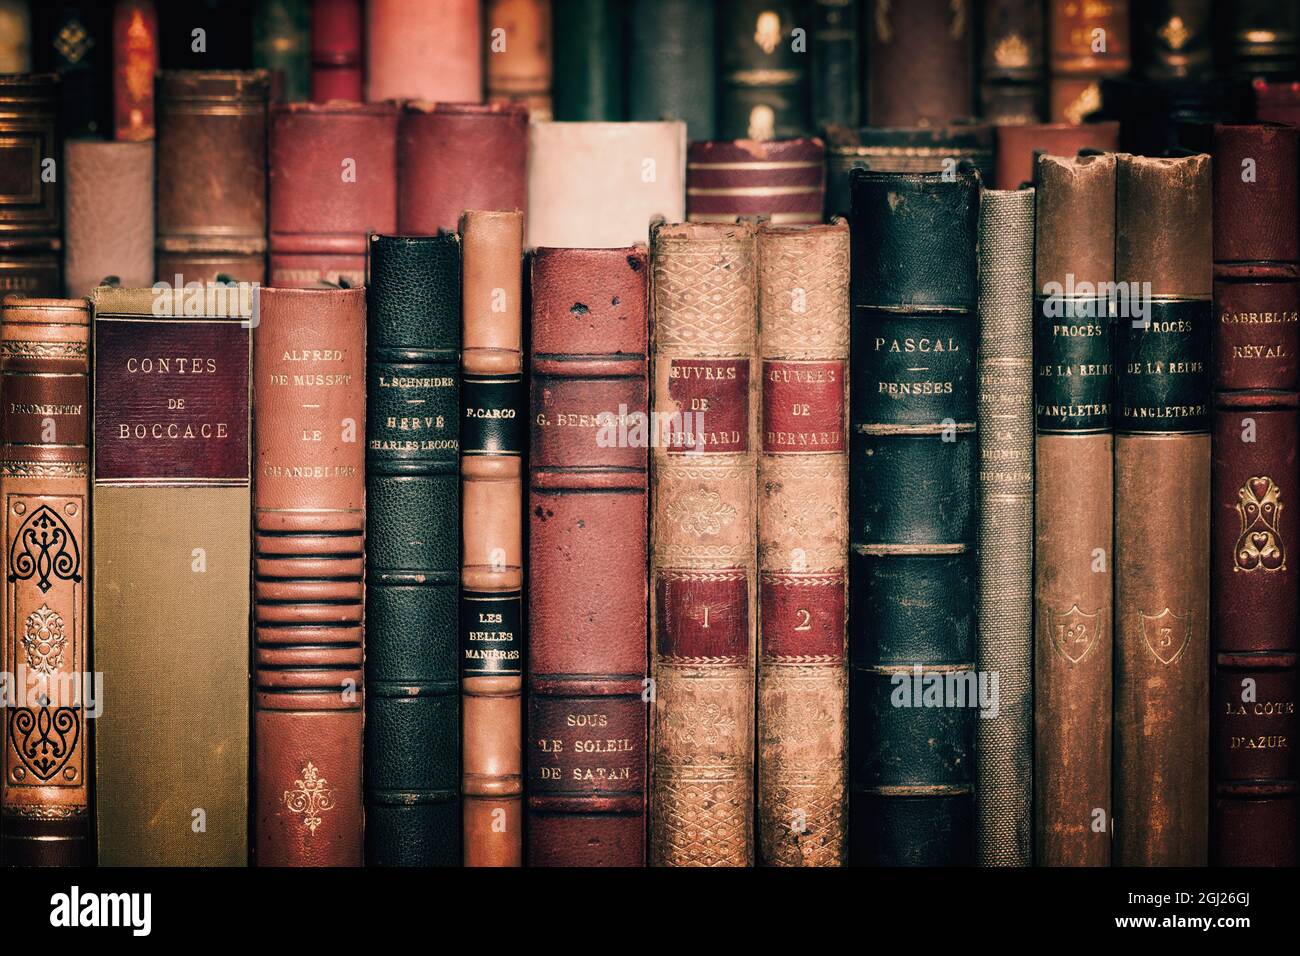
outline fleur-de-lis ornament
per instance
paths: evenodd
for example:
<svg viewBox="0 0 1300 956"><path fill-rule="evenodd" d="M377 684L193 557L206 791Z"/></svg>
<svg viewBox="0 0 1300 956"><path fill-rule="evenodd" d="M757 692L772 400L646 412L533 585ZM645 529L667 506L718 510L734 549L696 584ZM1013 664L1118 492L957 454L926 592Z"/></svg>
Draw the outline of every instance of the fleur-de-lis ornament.
<svg viewBox="0 0 1300 956"><path fill-rule="evenodd" d="M301 778L295 780L293 789L284 791L284 802L290 811L304 814L303 824L314 834L323 821L319 815L335 807L332 789L326 787L327 781L312 762L308 761L303 768Z"/></svg>

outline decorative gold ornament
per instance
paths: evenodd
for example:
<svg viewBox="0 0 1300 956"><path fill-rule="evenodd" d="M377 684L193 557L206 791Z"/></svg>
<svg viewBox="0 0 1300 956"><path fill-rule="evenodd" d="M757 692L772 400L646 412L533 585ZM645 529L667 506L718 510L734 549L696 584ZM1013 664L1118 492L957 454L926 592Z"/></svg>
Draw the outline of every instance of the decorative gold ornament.
<svg viewBox="0 0 1300 956"><path fill-rule="evenodd" d="M294 789L284 791L284 802L290 811L304 814L303 823L313 834L323 821L320 815L335 806L332 789L326 786L327 780L319 775L318 769L308 760L302 771L302 777L294 781Z"/></svg>

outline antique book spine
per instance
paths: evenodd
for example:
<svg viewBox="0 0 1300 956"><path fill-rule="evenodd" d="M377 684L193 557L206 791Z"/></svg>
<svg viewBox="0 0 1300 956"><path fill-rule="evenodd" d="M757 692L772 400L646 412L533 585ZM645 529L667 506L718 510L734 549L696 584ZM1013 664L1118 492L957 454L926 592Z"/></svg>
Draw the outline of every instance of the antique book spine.
<svg viewBox="0 0 1300 956"><path fill-rule="evenodd" d="M121 285L135 287L151 285L154 277L154 145L152 141L129 142L123 141L72 140L65 143L64 166L66 179L65 202L66 241L65 294L85 297L108 277L117 277Z"/></svg>
<svg viewBox="0 0 1300 956"><path fill-rule="evenodd" d="M463 505L461 567L460 628L463 728L462 759L464 862L466 866L521 866L523 857L523 801L522 709L524 646L522 522L524 429L522 296L523 221L521 212L466 211L459 228L464 245L460 459Z"/></svg>
<svg viewBox="0 0 1300 956"><path fill-rule="evenodd" d="M60 136L65 139L80 137L101 138L111 136L113 127L113 90L112 67L113 51L112 12L110 4L86 2L82 0L45 0L32 5L34 33L34 67L37 71L57 73L60 79L59 115L58 124Z"/></svg>
<svg viewBox="0 0 1300 956"><path fill-rule="evenodd" d="M10 295L0 308L0 386L5 398L0 416L0 503L5 511L0 570L4 591L0 606L0 672L11 676L18 694L5 702L0 785L0 864L11 866L86 865L89 861L88 785L89 715L97 714L99 688L91 682L89 633L87 627L89 466L88 311L86 300L33 299Z"/></svg>
<svg viewBox="0 0 1300 956"><path fill-rule="evenodd" d="M980 93L983 119L999 124L1040 123L1045 112L1045 61L1044 10L1041 0L986 0L983 6L983 25Z"/></svg>
<svg viewBox="0 0 1300 956"><path fill-rule="evenodd" d="M985 124L961 122L944 126L907 128L833 127L826 130L827 150L827 217L848 216L850 212L849 171L855 168L912 173L941 171L965 160L975 165L984 181L992 181L994 169L994 128Z"/></svg>
<svg viewBox="0 0 1300 956"><path fill-rule="evenodd" d="M628 47L627 51L628 119L635 121L681 120L688 125L689 140L708 140L716 137L716 89L715 8L712 3L700 3L696 0L627 0Z"/></svg>
<svg viewBox="0 0 1300 956"><path fill-rule="evenodd" d="M442 0L436 4L422 0L366 0L366 99L372 102L407 99L440 102L480 103L483 98L482 86L480 0Z"/></svg>
<svg viewBox="0 0 1300 956"><path fill-rule="evenodd" d="M1298 131L1286 125L1215 126L1213 139L1214 207L1213 443L1211 541L1211 751L1212 773L1210 856L1215 865L1297 865L1298 768L1295 756L1299 603L1293 550L1295 520L1286 513L1300 495L1296 471L1297 435L1300 430L1300 331L1300 254L1296 230Z"/></svg>
<svg viewBox="0 0 1300 956"><path fill-rule="evenodd" d="M847 222L839 218L829 225L786 227L763 224L757 238L761 380L761 414L757 504L759 589L757 696L757 837L760 863L793 866L839 866L845 861L847 816L847 676L846 629L848 528L847 371L849 352L849 231Z"/></svg>
<svg viewBox="0 0 1300 956"><path fill-rule="evenodd" d="M532 122L529 128L528 196L526 248L620 248L646 241L652 221L659 219L675 222L685 219L686 127L681 121L624 123L572 123ZM629 189L629 174L635 178Z"/></svg>
<svg viewBox="0 0 1300 956"><path fill-rule="evenodd" d="M106 688L120 688L94 725L94 802L100 866L244 866L248 858L250 547L250 334L254 307L248 287L200 286L179 290L97 288L92 298L92 378L94 398L91 549L95 564L91 605L94 665Z"/></svg>
<svg viewBox="0 0 1300 956"><path fill-rule="evenodd" d="M362 761L365 382L365 291L361 289L267 289L259 291L259 320L254 330L253 397L259 413L255 416L254 617L255 860L261 866L360 866L363 858Z"/></svg>
<svg viewBox="0 0 1300 956"><path fill-rule="evenodd" d="M553 114L556 121L621 121L625 119L624 68L625 0L553 0L553 39L554 47Z"/></svg>
<svg viewBox="0 0 1300 956"><path fill-rule="evenodd" d="M979 437L978 628L977 670L982 674L998 675L998 711L981 715L976 732L976 858L981 865L1024 866L1032 865L1033 655L1033 438L1034 189L984 191L981 197L979 231L979 314L977 432Z"/></svg>
<svg viewBox="0 0 1300 956"><path fill-rule="evenodd" d="M1076 156L1082 150L1116 151L1119 147L1120 123L1112 120L1078 125L1064 124L1037 124L999 125L995 127L996 157L993 187L1002 190L1012 190L1034 179L1035 156L1040 153L1068 158Z"/></svg>
<svg viewBox="0 0 1300 956"><path fill-rule="evenodd" d="M688 150L687 175L687 219L697 222L734 222L738 217L761 216L778 225L821 223L825 200L825 146L819 138L780 141L719 141L691 143Z"/></svg>
<svg viewBox="0 0 1300 956"><path fill-rule="evenodd" d="M718 38L720 46L718 120L718 136L722 139L781 139L805 136L809 131L808 56L799 50L794 30L806 30L806 22L799 19L801 4L791 0L724 0L718 4Z"/></svg>
<svg viewBox="0 0 1300 956"><path fill-rule="evenodd" d="M308 100L310 89L310 0L258 0L253 23L253 60L255 68L265 69L270 76L272 102L299 102Z"/></svg>
<svg viewBox="0 0 1300 956"><path fill-rule="evenodd" d="M159 64L157 14L153 0L119 0L113 10L113 75L114 139L131 141L153 140L156 130L155 123L154 80Z"/></svg>
<svg viewBox="0 0 1300 956"><path fill-rule="evenodd" d="M976 685L976 400L979 174L963 163L955 174L852 171L852 279L850 491L850 742L850 850L852 863L881 865L961 865L974 861L972 761L978 695Z"/></svg>
<svg viewBox="0 0 1300 956"><path fill-rule="evenodd" d="M975 5L963 0L909 0L905 3L872 0L868 23L869 45L866 55L867 121L870 125L888 127L933 126L971 115L974 107L974 35L977 28Z"/></svg>
<svg viewBox="0 0 1300 956"><path fill-rule="evenodd" d="M518 104L447 104L405 103L399 118L397 164L398 198L398 233L409 235L434 235L440 230L456 231L461 213L467 209L510 211L527 208L529 125L527 110Z"/></svg>
<svg viewBox="0 0 1300 956"><path fill-rule="evenodd" d="M459 490L459 399L461 323L461 244L452 233L427 237L374 236L371 240L368 316L366 659L366 860L369 865L456 866L461 862L459 659L458 632L460 499Z"/></svg>
<svg viewBox="0 0 1300 956"><path fill-rule="evenodd" d="M156 202L156 266L158 279L172 284L212 280L223 274L238 281L262 283L265 279L267 158L266 143L268 78L265 72L163 71L158 81L158 116Z"/></svg>
<svg viewBox="0 0 1300 956"><path fill-rule="evenodd" d="M1300 126L1300 82L1270 82L1262 78L1256 78L1252 83L1255 105L1254 118L1262 122L1274 122Z"/></svg>
<svg viewBox="0 0 1300 956"><path fill-rule="evenodd" d="M1206 864L1208 832L1210 478L1209 351L1212 282L1210 157L1201 154L1164 160L1123 155L1117 160L1116 285L1138 292L1143 311L1118 309L1116 332L1115 545L1115 669L1114 850L1116 865L1191 866Z"/></svg>
<svg viewBox="0 0 1300 956"><path fill-rule="evenodd" d="M519 102L526 106L532 120L549 120L552 116L551 90L553 65L552 36L552 0L484 0L485 13L486 85L487 99L492 102Z"/></svg>
<svg viewBox="0 0 1300 956"><path fill-rule="evenodd" d="M1215 9L1219 17L1216 33L1220 40L1220 60L1223 71L1245 76L1294 81L1300 78L1297 71L1300 66L1300 6L1292 3L1278 3L1273 0L1234 0L1233 4L1218 4Z"/></svg>
<svg viewBox="0 0 1300 956"><path fill-rule="evenodd" d="M57 112L59 97L59 77L54 74L0 75L0 164L5 168L8 181L0 198L0 296L6 293L50 297L62 294L60 225L62 209L61 177L43 175L48 161L57 159L60 141L57 129Z"/></svg>
<svg viewBox="0 0 1300 956"><path fill-rule="evenodd" d="M652 235L652 413L662 421L652 437L650 627L652 638L652 789L650 805L650 864L684 866L750 866L754 860L754 667L757 584L756 553L756 455L758 442L757 267L754 225L694 224L657 225Z"/></svg>
<svg viewBox="0 0 1300 956"><path fill-rule="evenodd" d="M828 125L859 126L862 120L859 88L861 76L861 48L858 35L861 14L859 0L815 0L811 10L810 47L812 55L810 85L812 126L816 131Z"/></svg>
<svg viewBox="0 0 1300 956"><path fill-rule="evenodd" d="M311 101L326 102L333 100L358 101L363 100L364 74L362 48L363 21L362 0L312 0L310 17L311 43Z"/></svg>
<svg viewBox="0 0 1300 956"><path fill-rule="evenodd" d="M27 0L0 0L0 74L16 74L29 73L32 68L31 52L32 28L30 6Z"/></svg>
<svg viewBox="0 0 1300 956"><path fill-rule="evenodd" d="M530 496L528 501L530 590L528 602L527 859L530 866L642 866L646 863L648 606L648 432L648 261L645 246L603 250L538 249L532 261Z"/></svg>
<svg viewBox="0 0 1300 956"><path fill-rule="evenodd" d="M1147 0L1136 5L1140 21L1137 25L1135 60L1142 75L1155 80L1179 79L1198 76L1203 77L1213 69L1212 0Z"/></svg>
<svg viewBox="0 0 1300 956"><path fill-rule="evenodd" d="M1096 286L1114 282L1116 159L1111 153L1078 157L1042 156L1037 160L1034 347L1035 362L1034 541L1034 853L1039 865L1107 866L1111 852L1113 438L1112 431L1113 356L1109 302L1095 295Z"/></svg>
<svg viewBox="0 0 1300 956"><path fill-rule="evenodd" d="M297 103L272 107L269 134L269 182L270 284L277 287L312 287L322 280L335 284L341 279L354 287L364 286L368 235L394 233L397 220L396 148L398 111L394 104L333 103L329 104Z"/></svg>
<svg viewBox="0 0 1300 956"><path fill-rule="evenodd" d="M1085 4L1073 0L1049 0L1048 13L1049 27L1050 121L1077 124L1101 106L1100 80L1104 77L1121 76L1128 72L1131 64L1129 0L1093 0Z"/></svg>

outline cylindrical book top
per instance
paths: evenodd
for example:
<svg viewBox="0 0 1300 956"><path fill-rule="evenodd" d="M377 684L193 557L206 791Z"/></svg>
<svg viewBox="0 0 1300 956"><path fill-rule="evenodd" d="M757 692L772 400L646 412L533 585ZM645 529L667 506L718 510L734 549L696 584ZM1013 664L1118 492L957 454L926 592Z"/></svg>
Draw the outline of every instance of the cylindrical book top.
<svg viewBox="0 0 1300 956"><path fill-rule="evenodd" d="M1117 210L1115 256L1115 279L1124 282L1149 284L1152 296L1209 297L1212 289L1212 220L1211 161L1209 155L1197 154L1192 156L1168 158L1120 155L1117 170Z"/></svg>
<svg viewBox="0 0 1300 956"><path fill-rule="evenodd" d="M1035 292L1041 296L1049 284L1059 284L1063 290L1086 283L1113 282L1115 277L1115 199L1117 158L1113 153L1074 157L1040 156L1037 161L1036 215L1037 233Z"/></svg>
<svg viewBox="0 0 1300 956"><path fill-rule="evenodd" d="M158 93L161 101L196 101L200 102L265 104L269 93L269 73L265 70L232 71L210 70L167 70L160 73L158 79Z"/></svg>

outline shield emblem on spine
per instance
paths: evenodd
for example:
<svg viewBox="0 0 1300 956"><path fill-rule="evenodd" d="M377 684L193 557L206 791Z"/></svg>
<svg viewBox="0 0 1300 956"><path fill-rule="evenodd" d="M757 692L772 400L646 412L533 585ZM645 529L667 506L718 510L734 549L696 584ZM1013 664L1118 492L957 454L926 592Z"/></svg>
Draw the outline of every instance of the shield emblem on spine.
<svg viewBox="0 0 1300 956"><path fill-rule="evenodd" d="M1084 612L1076 604L1063 614L1057 614L1048 609L1047 614L1047 624L1053 646L1072 663L1078 664L1089 652L1098 639L1101 608L1091 614Z"/></svg>
<svg viewBox="0 0 1300 956"><path fill-rule="evenodd" d="M1145 642L1155 657L1166 665L1172 664L1179 658L1190 641L1191 633L1191 615L1180 617L1167 608L1153 616L1139 611L1142 634Z"/></svg>

